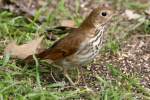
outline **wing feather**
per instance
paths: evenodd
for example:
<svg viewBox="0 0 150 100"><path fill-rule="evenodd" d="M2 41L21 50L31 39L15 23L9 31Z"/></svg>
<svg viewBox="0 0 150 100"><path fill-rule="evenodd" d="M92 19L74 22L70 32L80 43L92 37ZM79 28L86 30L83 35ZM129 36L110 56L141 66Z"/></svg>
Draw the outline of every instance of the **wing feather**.
<svg viewBox="0 0 150 100"><path fill-rule="evenodd" d="M37 55L38 58L45 59L49 59L55 61L62 59L73 54L79 49L80 45L80 44L84 39L84 35L82 34L75 33L78 31L74 32L70 34L69 34L63 38L56 42L48 49Z"/></svg>

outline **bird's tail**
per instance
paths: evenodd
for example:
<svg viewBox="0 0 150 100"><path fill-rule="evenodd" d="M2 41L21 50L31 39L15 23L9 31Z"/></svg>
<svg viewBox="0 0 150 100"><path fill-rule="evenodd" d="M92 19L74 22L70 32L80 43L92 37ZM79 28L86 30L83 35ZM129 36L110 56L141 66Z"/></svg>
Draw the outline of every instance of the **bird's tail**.
<svg viewBox="0 0 150 100"><path fill-rule="evenodd" d="M47 49L38 54L31 55L24 59L26 63L30 63L34 62L34 57L38 59L45 60L47 59L47 55L49 51L49 49Z"/></svg>

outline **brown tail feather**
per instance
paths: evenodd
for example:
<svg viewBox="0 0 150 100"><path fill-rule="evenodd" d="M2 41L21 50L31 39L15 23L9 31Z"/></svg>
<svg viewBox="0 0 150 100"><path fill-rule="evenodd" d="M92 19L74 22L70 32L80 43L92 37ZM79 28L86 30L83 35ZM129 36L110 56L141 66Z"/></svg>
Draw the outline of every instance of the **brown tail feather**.
<svg viewBox="0 0 150 100"><path fill-rule="evenodd" d="M35 54L35 57L38 59L46 59L47 53L48 55L49 50L47 50L49 49L45 50L42 52L38 54ZM32 55L28 56L28 57L24 59L26 63L30 63L34 61L33 55Z"/></svg>

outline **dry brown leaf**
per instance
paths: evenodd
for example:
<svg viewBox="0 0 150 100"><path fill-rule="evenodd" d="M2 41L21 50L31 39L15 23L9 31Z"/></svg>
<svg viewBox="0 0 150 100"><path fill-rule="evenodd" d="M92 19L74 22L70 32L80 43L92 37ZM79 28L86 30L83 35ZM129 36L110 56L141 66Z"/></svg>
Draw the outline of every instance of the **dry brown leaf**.
<svg viewBox="0 0 150 100"><path fill-rule="evenodd" d="M62 21L61 22L61 26L74 27L75 27L75 22L72 20L64 20Z"/></svg>
<svg viewBox="0 0 150 100"><path fill-rule="evenodd" d="M140 15L136 13L133 12L135 11L129 10L125 10L125 15L129 20L136 19L140 18Z"/></svg>
<svg viewBox="0 0 150 100"><path fill-rule="evenodd" d="M42 49L42 41L44 37L45 36L42 36L38 38L28 42L28 43L21 45L17 45L16 42L13 42L7 45L4 51L4 54L10 54L11 57L21 59L25 59L27 57L31 55L36 54L42 51L43 47Z"/></svg>

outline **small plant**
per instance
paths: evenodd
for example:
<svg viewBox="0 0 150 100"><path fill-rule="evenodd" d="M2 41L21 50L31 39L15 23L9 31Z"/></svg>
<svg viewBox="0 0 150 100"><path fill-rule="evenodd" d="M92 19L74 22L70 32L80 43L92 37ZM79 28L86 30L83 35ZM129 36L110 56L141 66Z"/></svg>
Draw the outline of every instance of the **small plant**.
<svg viewBox="0 0 150 100"><path fill-rule="evenodd" d="M150 34L150 21L148 20L146 20L144 24L145 28L144 26L144 33L149 34Z"/></svg>
<svg viewBox="0 0 150 100"><path fill-rule="evenodd" d="M115 40L111 40L113 41L109 41L106 43L105 50L110 52L111 53L115 54L120 50L120 46L118 42Z"/></svg>

